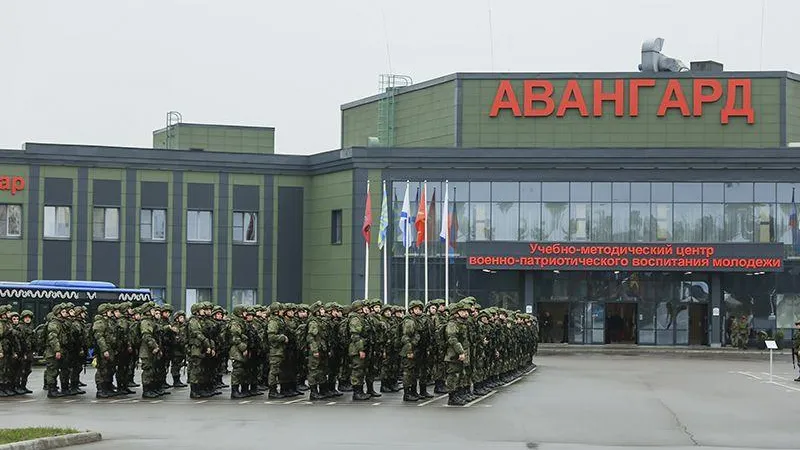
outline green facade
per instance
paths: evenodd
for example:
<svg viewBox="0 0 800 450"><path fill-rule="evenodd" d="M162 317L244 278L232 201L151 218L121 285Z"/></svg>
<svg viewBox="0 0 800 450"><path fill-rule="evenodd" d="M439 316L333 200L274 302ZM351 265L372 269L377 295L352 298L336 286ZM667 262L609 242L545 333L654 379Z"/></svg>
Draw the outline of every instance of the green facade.
<svg viewBox="0 0 800 450"><path fill-rule="evenodd" d="M252 127L180 123L169 128L158 130L153 133L153 148L158 149L171 149L184 150L199 149L204 151L238 153L265 154L275 154L275 147L274 142L275 132L274 128L266 127Z"/></svg>
<svg viewBox="0 0 800 450"><path fill-rule="evenodd" d="M787 143L800 143L800 81L789 79L787 82L786 90L787 138Z"/></svg>
<svg viewBox="0 0 800 450"><path fill-rule="evenodd" d="M640 74L458 74L399 90L394 96L394 133L391 146L402 147L527 148L637 147L712 147L765 148L782 146L786 142L800 142L800 82L785 73L732 73L722 72L652 76L656 86L638 88L638 116L630 116L630 82L645 78ZM523 85L526 79L551 82L554 92L552 96L557 109L569 80L577 82L586 103L588 116L582 116L576 109L568 109L561 118L555 112L545 117L517 117L507 108L494 117L489 115L502 80L510 80L520 108L524 108ZM386 127L384 109L392 97L387 93L342 106L342 147L367 146L369 136L380 136L379 128ZM749 124L746 117L731 116L728 123L722 124L721 116L730 96L736 97L735 108L742 106L742 88L730 89L729 80L751 80L751 103L755 121ZM695 78L718 80L722 88L722 96L718 101L703 103L702 116L694 116L693 85ZM616 117L613 102L602 102L602 115L594 117L594 80L602 80L603 93L613 93L616 79L623 82L623 115ZM684 116L679 109L669 109L663 117L657 114L670 79L678 80L688 105L689 116ZM786 110L786 126L782 127L782 110ZM785 97L781 89L784 83L786 87Z"/></svg>
<svg viewBox="0 0 800 450"><path fill-rule="evenodd" d="M454 80L418 90L404 91L400 89L394 96L393 114L385 113L385 108L392 108L389 97L382 100L377 98L370 102L351 107L342 107L342 147L368 146L368 137L378 137L382 134L379 128L391 126L380 117L393 117L389 120L394 129L394 146L403 147L451 147L455 145L455 133L456 111L455 106L456 84Z"/></svg>
<svg viewBox="0 0 800 450"><path fill-rule="evenodd" d="M25 189L13 193L9 190L0 190L0 205L17 205L22 207L22 228L20 237L0 237L0 280L11 281L27 281L27 260L28 256L27 247L28 243L24 224L27 219L27 212L26 207L32 186L29 185L28 168L24 166L13 165L4 165L0 170L0 177L21 177L26 181ZM0 226L4 226L5 222L0 222Z"/></svg>

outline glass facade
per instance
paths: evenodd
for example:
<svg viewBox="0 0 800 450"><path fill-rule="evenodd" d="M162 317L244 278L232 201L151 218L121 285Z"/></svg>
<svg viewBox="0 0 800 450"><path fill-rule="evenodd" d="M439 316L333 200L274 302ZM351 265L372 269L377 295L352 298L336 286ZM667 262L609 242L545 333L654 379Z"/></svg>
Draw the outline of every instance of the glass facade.
<svg viewBox="0 0 800 450"><path fill-rule="evenodd" d="M445 247L438 240L441 218L455 214L457 225L456 242L472 241L631 242L704 242L761 243L780 242L786 244L788 255L792 256L789 217L791 213L792 188L800 186L788 183L614 182L450 182L450 210L443 214L442 191L444 183L429 183L425 208L429 215L429 254L442 255ZM393 184L393 228L398 223L405 187L405 181ZM412 182L409 188L412 224L419 208L422 183ZM394 255L403 255L401 230L394 232ZM413 245L409 252L416 254L420 250ZM416 231L412 225L409 231L415 236ZM431 207L435 191L435 205Z"/></svg>

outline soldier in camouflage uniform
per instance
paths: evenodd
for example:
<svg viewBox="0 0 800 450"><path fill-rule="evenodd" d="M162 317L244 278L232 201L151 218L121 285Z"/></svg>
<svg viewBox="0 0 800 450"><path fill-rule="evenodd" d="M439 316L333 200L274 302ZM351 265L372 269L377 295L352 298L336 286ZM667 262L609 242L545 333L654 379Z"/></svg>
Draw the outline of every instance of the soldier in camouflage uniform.
<svg viewBox="0 0 800 450"><path fill-rule="evenodd" d="M216 364L209 368L213 376L213 385L217 395L221 394L220 388L230 387L223 382L223 374L227 372L229 355L229 340L226 330L226 311L219 305L214 305L212 311L212 315L208 321L206 330L210 339L214 340L216 344L216 355L212 361Z"/></svg>
<svg viewBox="0 0 800 450"><path fill-rule="evenodd" d="M351 306L352 310L348 318L349 340L349 346L348 351L351 361L351 380L353 392L353 401L360 401L367 400L372 396L364 391L364 384L368 369L369 340L371 336L368 319L371 309L363 300L355 300Z"/></svg>
<svg viewBox="0 0 800 450"><path fill-rule="evenodd" d="M438 299L434 301L437 306L437 312L435 321L434 340L434 350L435 354L433 375L435 384L434 391L435 394L443 394L447 393L445 386L446 365L444 359L446 348L445 330L448 319L446 301L442 299Z"/></svg>
<svg viewBox="0 0 800 450"><path fill-rule="evenodd" d="M424 304L418 300L414 300L409 303L409 311L404 318L402 324L401 347L400 353L403 376L404 395L403 400L411 402L419 400L420 398L417 392L417 385L419 381L420 370L424 361L423 349L421 345L422 339L423 328L425 324L422 319Z"/></svg>
<svg viewBox="0 0 800 450"><path fill-rule="evenodd" d="M92 340L94 344L94 355L96 363L95 381L97 389L96 398L108 398L118 394L113 386L114 373L116 366L116 362L118 355L118 336L111 306L107 304L99 304L92 326Z"/></svg>
<svg viewBox="0 0 800 450"><path fill-rule="evenodd" d="M353 314L353 305L342 305L342 317L337 326L337 342L341 352L340 365L340 371L338 375L338 389L343 392L349 392L353 390L351 379L352 369L352 364L349 352L350 342L349 322Z"/></svg>
<svg viewBox="0 0 800 450"><path fill-rule="evenodd" d="M310 393L310 400L320 400L328 397L326 390L320 387L328 383L326 369L328 366L328 359L330 356L329 325L325 319L326 311L324 305L319 301L312 304L310 308L311 315L307 323L306 336L306 341L308 368L308 377Z"/></svg>
<svg viewBox="0 0 800 450"><path fill-rule="evenodd" d="M34 357L35 343L35 335L33 323L34 313L29 310L23 310L21 314L21 320L19 327L22 344L22 362L19 377L18 386L27 394L33 393L27 386L29 376L33 370L31 368Z"/></svg>
<svg viewBox="0 0 800 450"><path fill-rule="evenodd" d="M130 362L127 364L128 372L126 377L127 381L127 388L133 388L141 386L134 381L135 371L138 365L139 357L139 350L141 346L141 334L139 326L141 316L142 304L138 307L134 308L131 302L126 302L127 310L123 313L130 323L128 335L128 341L131 349L130 356ZM128 393L136 393L132 391Z"/></svg>
<svg viewBox="0 0 800 450"><path fill-rule="evenodd" d="M392 368L392 373L391 377L394 382L391 388L394 393L403 389L402 382L403 375L402 362L403 358L401 354L402 348L402 323L406 314L405 307L397 305L392 307L393 314L395 339L397 345L395 350L394 361Z"/></svg>
<svg viewBox="0 0 800 450"><path fill-rule="evenodd" d="M490 314L487 310L482 310L478 313L475 339L473 345L475 349L474 353L476 356L473 362L475 367L473 379L474 381L474 394L481 396L488 394L491 390L487 385L488 371L488 364L491 358L489 356L489 342L491 331L491 327L489 323Z"/></svg>
<svg viewBox="0 0 800 450"><path fill-rule="evenodd" d="M256 314L254 321L254 326L258 335L260 346L260 357L258 361L258 390L263 391L268 389L269 365L269 342L267 334L269 315L269 307L257 305L254 307Z"/></svg>
<svg viewBox="0 0 800 450"><path fill-rule="evenodd" d="M6 355L6 363L5 374L1 376L5 381L2 385L7 396L21 395L26 393L21 388L17 386L17 382L22 364L22 354L23 350L19 328L19 314L14 311L10 311L5 314L5 319L0 319L4 321L6 326L9 330L6 334L6 338L4 343L0 343L5 348L0 351Z"/></svg>
<svg viewBox="0 0 800 450"><path fill-rule="evenodd" d="M183 388L188 386L181 381L180 369L185 365L186 357L187 335L185 312L179 310L173 314L171 323L174 333L174 343L172 349L172 354L170 364L171 368L172 384L173 388Z"/></svg>
<svg viewBox="0 0 800 450"><path fill-rule="evenodd" d="M173 313L173 309L171 305L165 303L160 306L159 316L156 319L158 330L159 341L161 345L161 358L158 359L157 370L157 378L161 389L164 390L173 386L167 382L167 376L170 372L170 365L174 355L177 329L172 326L170 320Z"/></svg>
<svg viewBox="0 0 800 450"><path fill-rule="evenodd" d="M9 371L13 355L13 338L12 336L13 330L11 325L7 319L7 315L11 310L11 305L0 305L0 397L7 397L15 394L14 390L10 387Z"/></svg>
<svg viewBox="0 0 800 450"><path fill-rule="evenodd" d="M308 377L308 357L307 326L309 311L308 306L304 304L298 304L296 308L296 320L298 323L298 327L295 331L297 351L297 355L296 370L297 374L294 389L303 392L308 391L309 387L305 384Z"/></svg>
<svg viewBox="0 0 800 450"><path fill-rule="evenodd" d="M328 346L330 355L329 355L326 375L327 381L321 388L325 396L330 397L338 397L344 395L341 391L337 389L337 381L347 352L340 338L339 331L339 327L343 319L342 306L334 302L330 302L324 305L326 313L323 318L326 324Z"/></svg>
<svg viewBox="0 0 800 450"><path fill-rule="evenodd" d="M69 362L69 385L68 392L70 395L85 394L86 392L80 389L80 374L83 369L85 362L86 354L88 350L88 345L85 334L85 323L81 315L82 306L69 306L73 304L67 303L69 318L67 322L69 329L69 353L71 356Z"/></svg>
<svg viewBox="0 0 800 450"><path fill-rule="evenodd" d="M367 310L366 321L368 328L368 346L366 372L365 376L366 388L366 393L373 397L380 397L383 395L374 389L374 385L375 379L379 379L382 362L386 355L384 342L386 330L380 314L382 303L380 299L364 300Z"/></svg>
<svg viewBox="0 0 800 450"><path fill-rule="evenodd" d="M284 363L287 348L290 339L288 335L290 332L286 325L283 315L285 310L282 304L275 302L270 307L270 315L267 330L267 335L269 343L269 368L268 385L269 389L268 396L271 399L278 399L286 397L287 392L283 392L283 385L280 393L277 386L281 383L281 370Z"/></svg>
<svg viewBox="0 0 800 450"><path fill-rule="evenodd" d="M384 305L381 311L382 320L385 326L384 348L386 353L381 369L381 382L380 393L397 392L393 389L397 386L397 379L395 378L394 367L399 357L400 348L399 347L399 340L400 334L398 321L394 318L394 307L391 305Z"/></svg>
<svg viewBox="0 0 800 450"><path fill-rule="evenodd" d="M470 365L470 348L468 322L470 307L465 303L459 302L451 305L449 318L445 329L446 345L445 361L447 362L447 371L445 381L449 396L448 404L456 406L466 405L467 401L465 385L466 367Z"/></svg>
<svg viewBox="0 0 800 450"><path fill-rule="evenodd" d="M793 338L792 352L794 353L795 357L793 360L800 360L800 320L794 323L795 326ZM800 382L800 373L797 378L793 380L796 382ZM800 368L800 365L797 366Z"/></svg>
<svg viewBox="0 0 800 450"><path fill-rule="evenodd" d="M190 310L192 315L187 324L187 338L188 374L190 389L190 398L205 398L213 396L214 392L211 385L211 377L207 369L207 360L215 356L214 341L207 337L204 328L206 317L210 312L210 304L203 302L192 305Z"/></svg>
<svg viewBox="0 0 800 450"><path fill-rule="evenodd" d="M47 364L45 372L44 383L48 392L48 398L55 398L68 395L69 385L69 368L66 363L69 359L68 350L67 346L69 342L68 310L66 308L66 304L62 303L55 306L52 311L53 315L52 320L48 322L46 333L46 341L45 360ZM57 380L59 380L61 385L61 390L59 391L57 385Z"/></svg>
<svg viewBox="0 0 800 450"><path fill-rule="evenodd" d="M142 319L139 323L141 334L142 342L139 353L141 361L142 372L141 376L143 393L141 398L156 398L166 394L161 385L161 381L159 377L158 369L160 361L163 357L162 345L160 341L160 312L159 308L156 304L151 302L144 308Z"/></svg>
<svg viewBox="0 0 800 450"><path fill-rule="evenodd" d="M231 376L231 399L245 398L254 395L263 395L263 392L257 390L257 361L260 344L257 337L257 333L252 323L254 315L254 311L243 305L236 305L233 310L233 316L227 324L227 331L230 342L229 354L233 365Z"/></svg>

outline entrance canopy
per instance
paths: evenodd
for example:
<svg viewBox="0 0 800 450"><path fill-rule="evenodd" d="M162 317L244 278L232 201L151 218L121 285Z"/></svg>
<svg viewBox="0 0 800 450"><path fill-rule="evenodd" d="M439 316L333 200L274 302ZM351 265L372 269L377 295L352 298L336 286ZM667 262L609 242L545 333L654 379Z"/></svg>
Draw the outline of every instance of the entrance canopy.
<svg viewBox="0 0 800 450"><path fill-rule="evenodd" d="M705 272L779 272L783 270L784 249L782 244L738 243L704 243L700 244L672 243L631 243L519 242L470 242L466 247L468 268L494 270L613 270L636 271L689 271L693 270Z"/></svg>

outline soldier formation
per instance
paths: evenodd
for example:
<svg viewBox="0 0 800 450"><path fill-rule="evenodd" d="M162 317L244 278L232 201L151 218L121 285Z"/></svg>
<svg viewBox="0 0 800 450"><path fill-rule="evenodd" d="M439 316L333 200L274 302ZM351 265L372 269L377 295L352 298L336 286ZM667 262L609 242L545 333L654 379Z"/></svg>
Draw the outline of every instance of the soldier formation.
<svg viewBox="0 0 800 450"><path fill-rule="evenodd" d="M193 304L189 320L184 312L151 302L137 306L127 302L100 305L92 323L87 321L87 309L67 302L54 306L45 323L34 328L32 311L11 312L11 306L0 306L0 396L26 395L32 392L26 386L35 352L45 361L44 387L49 398L86 394L80 376L88 360L96 369L97 398L109 398L137 393L131 388L142 387L142 398L155 398L170 394L169 388L188 387L181 380L182 368L186 371L190 398L206 398L222 394L221 388L231 387L231 399L267 394L272 400L309 394L311 400L321 400L351 392L354 401L363 401L386 393L403 391L403 400L411 402L434 397L429 388L436 394L448 393L450 405L463 405L490 392L492 388L510 382L532 368L537 347L538 325L535 316L493 307L483 308L471 296L448 306L444 300L411 301L407 312L403 307L383 304L380 300L358 300L349 305L317 302L312 305L277 303L266 306L235 306L230 317L222 307L206 302ZM222 381L232 361L231 386ZM136 366L141 368L141 386L133 381Z"/></svg>

